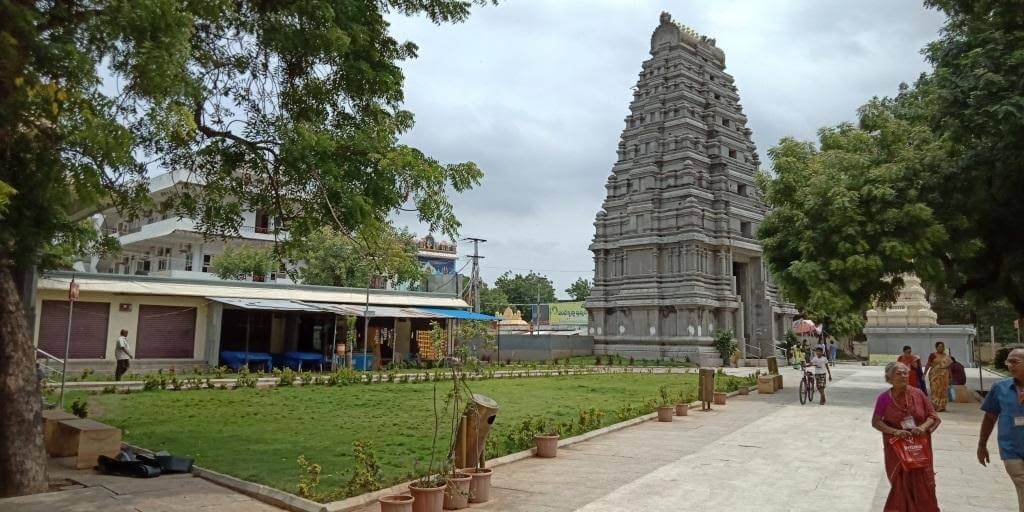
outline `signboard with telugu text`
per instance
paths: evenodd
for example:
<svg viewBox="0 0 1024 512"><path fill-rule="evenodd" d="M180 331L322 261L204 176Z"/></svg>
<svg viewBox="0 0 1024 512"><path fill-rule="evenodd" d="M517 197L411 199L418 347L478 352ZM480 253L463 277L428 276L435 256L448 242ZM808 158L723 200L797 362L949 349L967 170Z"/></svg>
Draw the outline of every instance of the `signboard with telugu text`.
<svg viewBox="0 0 1024 512"><path fill-rule="evenodd" d="M574 302L560 302L547 304L548 310L548 322L552 325L577 325L584 326L588 324L588 316L582 301L576 301Z"/></svg>

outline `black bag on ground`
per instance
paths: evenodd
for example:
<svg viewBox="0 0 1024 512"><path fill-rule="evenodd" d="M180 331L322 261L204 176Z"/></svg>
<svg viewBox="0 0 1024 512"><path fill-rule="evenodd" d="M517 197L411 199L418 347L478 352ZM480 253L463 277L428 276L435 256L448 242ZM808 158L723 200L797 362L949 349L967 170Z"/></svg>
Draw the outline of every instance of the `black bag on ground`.
<svg viewBox="0 0 1024 512"><path fill-rule="evenodd" d="M161 473L165 474L178 473L189 473L194 463L194 459L190 458L173 456L165 451L160 451L151 456L142 454L136 455L139 459L147 464L160 469Z"/></svg>
<svg viewBox="0 0 1024 512"><path fill-rule="evenodd" d="M162 471L157 467L151 466L140 460L119 460L102 455L98 456L96 470L106 474L144 478L149 478L159 476Z"/></svg>

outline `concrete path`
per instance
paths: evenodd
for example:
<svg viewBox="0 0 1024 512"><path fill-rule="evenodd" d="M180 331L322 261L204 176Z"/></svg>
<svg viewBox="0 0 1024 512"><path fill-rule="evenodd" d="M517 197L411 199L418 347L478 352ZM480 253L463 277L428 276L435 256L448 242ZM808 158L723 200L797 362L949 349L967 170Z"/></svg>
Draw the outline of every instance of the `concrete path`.
<svg viewBox="0 0 1024 512"><path fill-rule="evenodd" d="M880 367L838 366L826 406L799 404L795 387L799 372L784 369L786 388L775 394L731 398L729 404L707 413L696 411L671 423L649 422L560 450L557 459L530 459L495 468L493 500L470 510L541 512L679 511L880 511L889 489L884 469L880 435L869 426L875 398L885 387ZM968 512L1017 510L1015 492L1000 464L983 468L974 459L980 413L976 404L952 404L934 438L939 501L944 510ZM989 449L996 454L994 438Z"/></svg>
<svg viewBox="0 0 1024 512"><path fill-rule="evenodd" d="M168 475L147 479L141 479L104 475L91 470L70 470L51 464L49 469L51 482L66 480L68 490L33 495L14 498L0 499L0 512L186 512L280 512L280 510L244 495L189 474Z"/></svg>

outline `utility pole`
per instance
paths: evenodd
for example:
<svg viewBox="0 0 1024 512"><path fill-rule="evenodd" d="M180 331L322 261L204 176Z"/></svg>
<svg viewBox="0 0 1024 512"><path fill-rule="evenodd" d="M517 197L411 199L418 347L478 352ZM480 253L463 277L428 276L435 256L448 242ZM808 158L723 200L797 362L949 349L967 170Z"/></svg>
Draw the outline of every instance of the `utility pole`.
<svg viewBox="0 0 1024 512"><path fill-rule="evenodd" d="M473 241L473 255L469 256L473 261L472 274L470 286L471 286L470 292L473 300L473 308L474 312L481 312L479 292L480 291L479 280L479 259L484 257L479 255L479 243L488 241L486 239L470 237L468 237L463 240Z"/></svg>

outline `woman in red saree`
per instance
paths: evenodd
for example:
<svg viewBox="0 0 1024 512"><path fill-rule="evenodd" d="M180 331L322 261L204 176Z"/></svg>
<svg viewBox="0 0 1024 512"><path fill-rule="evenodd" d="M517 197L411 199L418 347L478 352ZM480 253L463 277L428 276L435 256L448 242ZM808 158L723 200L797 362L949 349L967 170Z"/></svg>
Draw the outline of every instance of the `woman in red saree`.
<svg viewBox="0 0 1024 512"><path fill-rule="evenodd" d="M931 433L938 427L940 421L930 400L920 389L908 385L910 369L900 362L888 363L885 369L886 379L893 387L878 396L871 425L882 433L886 471L891 487L884 509L885 512L938 512L933 462L929 462L927 466L919 469L908 469L903 467L897 454L890 441L893 437L906 438L913 436L927 436L930 442ZM929 442L929 460L933 459Z"/></svg>

